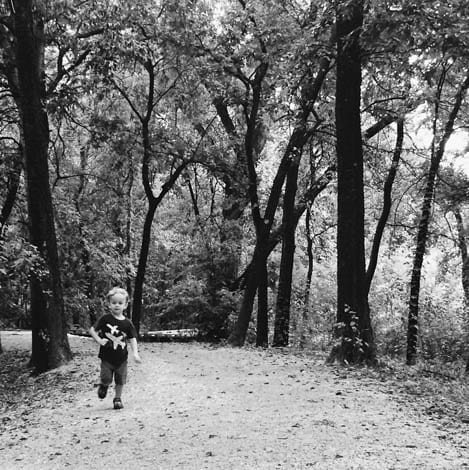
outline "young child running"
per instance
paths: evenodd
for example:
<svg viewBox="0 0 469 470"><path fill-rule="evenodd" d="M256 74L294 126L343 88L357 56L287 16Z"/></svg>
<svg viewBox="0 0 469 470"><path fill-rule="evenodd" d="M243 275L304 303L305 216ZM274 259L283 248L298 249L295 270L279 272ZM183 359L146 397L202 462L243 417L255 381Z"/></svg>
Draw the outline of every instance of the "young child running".
<svg viewBox="0 0 469 470"><path fill-rule="evenodd" d="M127 360L128 356L127 339L130 343L135 361L142 362L138 352L137 337L137 332L131 320L124 316L124 312L127 307L129 300L129 296L126 290L116 287L109 291L107 298L108 303L111 313L104 314L90 329L90 334L100 346L98 357L101 359L100 384L98 388L98 394L99 398L104 399L107 393L108 388L114 377L115 387L115 396L113 401L114 409L120 409L124 407L121 398L123 387L127 379Z"/></svg>

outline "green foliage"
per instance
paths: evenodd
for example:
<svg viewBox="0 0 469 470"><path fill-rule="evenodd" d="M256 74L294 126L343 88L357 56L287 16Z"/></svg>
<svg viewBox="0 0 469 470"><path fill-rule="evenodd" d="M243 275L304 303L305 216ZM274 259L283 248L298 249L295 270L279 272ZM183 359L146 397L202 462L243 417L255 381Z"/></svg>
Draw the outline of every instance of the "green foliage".
<svg viewBox="0 0 469 470"><path fill-rule="evenodd" d="M157 304L161 312L157 317L157 324L160 329L195 328L199 331L198 339L216 342L227 338L230 331L230 317L235 314L237 305L237 295L224 289L219 291L216 299L208 300L209 296L200 284L187 279L173 287L166 295L167 301Z"/></svg>
<svg viewBox="0 0 469 470"><path fill-rule="evenodd" d="M260 204L264 206L302 96L302 88L318 70L320 57L334 57L330 41L334 2L252 2L166 1L103 2L97 0L81 3L67 1L45 2L47 46L47 108L51 124L50 172L54 195L65 305L70 323L84 328L103 311L102 295L113 285L133 286L145 211L145 193L140 180L142 155L141 118L146 110L149 79L155 79L154 114L149 123L150 187L156 197L181 157L193 161L155 216L143 301L143 329L196 327L209 341L226 338L236 317L241 293L230 290L250 259L254 236L248 209L236 220L224 220L223 213L227 198L227 180L245 196L244 173L235 150L244 146L244 133L252 102L252 81L259 63L268 63L267 77L262 85L259 116L255 131L264 137L256 159ZM363 33L363 129L386 115L408 114L402 165L393 190L393 206L369 299L379 352L400 355L404 352L409 281L417 217L416 212L429 153L436 84L444 63L450 78L444 89L443 115L468 60L468 12L464 0L443 1L370 1ZM421 350L425 357L449 361L467 354L467 316L461 296L459 252L454 248L455 221L445 213L457 204L466 212L468 177L449 168L441 172L421 295ZM291 336L294 344L302 327L306 346L329 348L336 313L335 196L333 185L314 202L311 227L314 244L313 276L308 305L304 305L307 262L303 229L298 229L293 291ZM0 242L1 318L5 326L28 326L28 274L33 270L43 272L39 257L22 237L27 212L20 193L8 231ZM335 157L334 122L334 76L331 68L308 125L321 124L306 148L300 171L300 193L307 189L315 173ZM382 186L389 167L395 135L392 127L366 143L366 245L372 238L382 203ZM4 201L12 151L17 152L17 114L5 75L6 60L0 65L2 94L1 135L2 141L0 203ZM269 258L269 302L274 306L280 254L276 251ZM235 130L228 136L213 105L214 98L222 98ZM362 346L352 324L351 348L358 352Z"/></svg>
<svg viewBox="0 0 469 470"><path fill-rule="evenodd" d="M370 345L363 340L359 326L359 317L347 304L344 309L344 322L337 322L334 326L334 337L333 348L337 353L340 361L346 364L354 364L362 362Z"/></svg>
<svg viewBox="0 0 469 470"><path fill-rule="evenodd" d="M0 324L4 327L9 327L26 328L30 326L30 320L28 312L29 308L29 276L33 273L38 277L47 275L47 271L43 260L34 247L17 234L12 232L7 232L5 239L0 238L0 303L2 307L0 310Z"/></svg>
<svg viewBox="0 0 469 470"><path fill-rule="evenodd" d="M144 330L188 328L198 328L199 337L211 341L218 341L227 337L230 330L230 323L238 307L239 293L228 290L230 281L227 266L232 263L232 254L220 240L219 228L209 221L196 223L191 222L183 223L178 219L179 226L173 226L172 217L178 214L180 209L175 202L178 198L173 198L162 209L164 223L160 223L149 262L143 308Z"/></svg>
<svg viewBox="0 0 469 470"><path fill-rule="evenodd" d="M458 268L459 260L453 256L447 257L444 252L435 247L428 252L424 265L422 287L420 298L420 329L421 341L419 347L424 358L442 361L457 361L467 353L467 314L465 309ZM405 354L406 346L405 340L407 324L408 283L412 263L403 247L387 257L383 257L372 288L370 302L378 351L382 354L401 357Z"/></svg>
<svg viewBox="0 0 469 470"><path fill-rule="evenodd" d="M422 306L423 318L421 324L421 346L422 358L427 359L438 360L442 362L456 362L466 355L467 349L467 337L469 332L462 299L456 302L453 295L451 295L451 286L445 285L438 287L438 292L433 292L433 296L426 299Z"/></svg>

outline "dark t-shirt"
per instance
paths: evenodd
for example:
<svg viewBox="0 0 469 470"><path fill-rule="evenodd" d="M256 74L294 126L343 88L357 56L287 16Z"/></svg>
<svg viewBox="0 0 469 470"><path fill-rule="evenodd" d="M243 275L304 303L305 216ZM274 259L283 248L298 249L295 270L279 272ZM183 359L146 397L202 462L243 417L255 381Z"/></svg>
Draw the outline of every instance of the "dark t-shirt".
<svg viewBox="0 0 469 470"><path fill-rule="evenodd" d="M100 347L98 357L107 362L117 367L127 360L128 355L127 340L132 338L136 338L137 336L136 330L132 322L128 318L120 319L115 318L112 314L105 314L95 322L94 328L101 338L109 339L106 345Z"/></svg>

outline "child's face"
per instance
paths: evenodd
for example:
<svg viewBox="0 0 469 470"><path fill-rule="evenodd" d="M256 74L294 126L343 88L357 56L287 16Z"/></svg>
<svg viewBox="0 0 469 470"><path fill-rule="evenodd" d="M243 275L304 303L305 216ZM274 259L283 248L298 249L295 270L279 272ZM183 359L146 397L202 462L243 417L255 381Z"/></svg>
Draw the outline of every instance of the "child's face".
<svg viewBox="0 0 469 470"><path fill-rule="evenodd" d="M116 316L121 316L126 308L128 303L126 298L124 295L118 294L114 294L113 296L109 298L109 305L112 313Z"/></svg>

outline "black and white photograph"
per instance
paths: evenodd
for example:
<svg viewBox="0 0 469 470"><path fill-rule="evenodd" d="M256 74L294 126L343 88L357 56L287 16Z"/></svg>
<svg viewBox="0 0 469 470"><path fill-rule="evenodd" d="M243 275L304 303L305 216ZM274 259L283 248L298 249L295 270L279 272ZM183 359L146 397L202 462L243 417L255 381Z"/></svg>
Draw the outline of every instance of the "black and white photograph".
<svg viewBox="0 0 469 470"><path fill-rule="evenodd" d="M469 470L469 0L0 0L0 470L141 470Z"/></svg>

